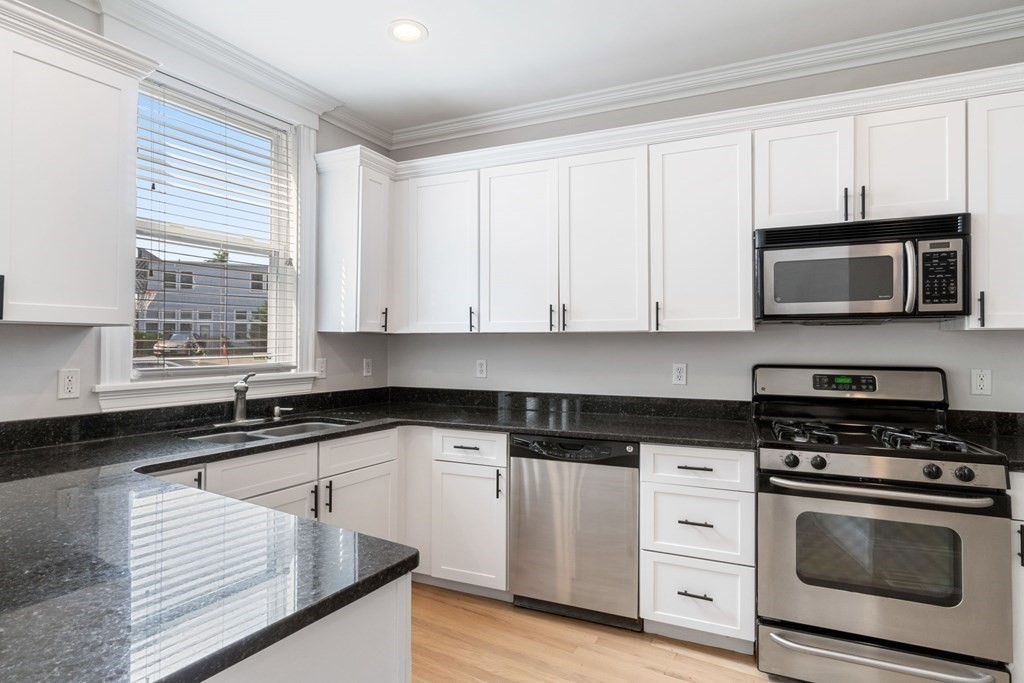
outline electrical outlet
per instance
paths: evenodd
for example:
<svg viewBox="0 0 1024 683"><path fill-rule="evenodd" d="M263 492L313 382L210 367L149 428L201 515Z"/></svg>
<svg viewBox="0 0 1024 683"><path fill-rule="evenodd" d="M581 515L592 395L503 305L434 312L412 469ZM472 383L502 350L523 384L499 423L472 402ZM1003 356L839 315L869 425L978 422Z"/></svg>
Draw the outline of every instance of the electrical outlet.
<svg viewBox="0 0 1024 683"><path fill-rule="evenodd" d="M323 379L327 377L326 358L315 358L315 370L318 378Z"/></svg>
<svg viewBox="0 0 1024 683"><path fill-rule="evenodd" d="M971 394L976 395L991 395L992 391L992 373L991 369L971 369Z"/></svg>
<svg viewBox="0 0 1024 683"><path fill-rule="evenodd" d="M80 397L80 369L61 369L58 374L57 399L72 399Z"/></svg>
<svg viewBox="0 0 1024 683"><path fill-rule="evenodd" d="M487 378L487 360L476 360L476 367L475 376L478 378Z"/></svg>
<svg viewBox="0 0 1024 683"><path fill-rule="evenodd" d="M675 385L687 385L687 364L683 363L673 363L672 366L671 383Z"/></svg>
<svg viewBox="0 0 1024 683"><path fill-rule="evenodd" d="M368 358L363 358L363 376L366 377L372 376L372 359Z"/></svg>

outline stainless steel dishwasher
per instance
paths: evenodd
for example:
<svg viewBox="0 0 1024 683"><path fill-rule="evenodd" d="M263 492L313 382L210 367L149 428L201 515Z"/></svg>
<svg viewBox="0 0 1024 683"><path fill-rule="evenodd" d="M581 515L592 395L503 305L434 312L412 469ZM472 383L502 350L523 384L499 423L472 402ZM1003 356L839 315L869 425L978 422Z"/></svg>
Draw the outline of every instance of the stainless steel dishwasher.
<svg viewBox="0 0 1024 683"><path fill-rule="evenodd" d="M639 445L635 443L571 439L512 434L510 445L510 586L515 605L637 630L643 626L638 616L638 547Z"/></svg>

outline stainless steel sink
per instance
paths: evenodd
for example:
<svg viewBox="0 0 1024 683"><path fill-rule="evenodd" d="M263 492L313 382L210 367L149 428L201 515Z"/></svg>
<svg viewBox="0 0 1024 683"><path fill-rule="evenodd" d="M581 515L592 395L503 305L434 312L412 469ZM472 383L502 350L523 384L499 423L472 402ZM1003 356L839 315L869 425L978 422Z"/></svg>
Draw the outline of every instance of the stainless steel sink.
<svg viewBox="0 0 1024 683"><path fill-rule="evenodd" d="M226 433L214 434L203 436L191 437L189 439L202 442L227 445L269 440L272 436L265 436L260 434L245 432L228 432Z"/></svg>
<svg viewBox="0 0 1024 683"><path fill-rule="evenodd" d="M345 425L338 423L316 422L305 422L264 429L253 432L253 434L268 437L283 437L316 433L338 428Z"/></svg>

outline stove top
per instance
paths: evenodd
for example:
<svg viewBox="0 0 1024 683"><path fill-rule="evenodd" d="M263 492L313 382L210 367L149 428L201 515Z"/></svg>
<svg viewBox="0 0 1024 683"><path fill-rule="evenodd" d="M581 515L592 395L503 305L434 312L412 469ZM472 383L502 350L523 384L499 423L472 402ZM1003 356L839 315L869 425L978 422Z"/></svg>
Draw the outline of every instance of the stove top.
<svg viewBox="0 0 1024 683"><path fill-rule="evenodd" d="M843 450L852 449L885 449L889 451L904 452L915 456L924 452L957 454L960 459L965 455L987 455L994 452L981 446L947 433L940 428L908 424L840 424L826 423L819 420L802 420L790 418L763 418L758 421L759 442L765 444L784 445L807 445L829 451L831 446L839 446Z"/></svg>

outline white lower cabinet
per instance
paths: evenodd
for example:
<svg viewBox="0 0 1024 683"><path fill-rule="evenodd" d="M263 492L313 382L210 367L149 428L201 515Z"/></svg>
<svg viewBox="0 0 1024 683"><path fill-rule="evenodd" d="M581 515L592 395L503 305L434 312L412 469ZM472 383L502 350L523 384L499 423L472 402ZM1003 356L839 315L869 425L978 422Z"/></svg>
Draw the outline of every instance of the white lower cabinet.
<svg viewBox="0 0 1024 683"><path fill-rule="evenodd" d="M387 462L329 477L320 480L320 507L319 520L325 523L392 541L398 541L398 466L396 461Z"/></svg>
<svg viewBox="0 0 1024 683"><path fill-rule="evenodd" d="M316 485L313 481L306 484L299 485L246 499L247 502L290 514L307 519L314 519L316 509Z"/></svg>
<svg viewBox="0 0 1024 683"><path fill-rule="evenodd" d="M736 565L646 551L642 551L640 572L641 592L640 610L642 618L746 641L754 641L755 575L753 567Z"/></svg>
<svg viewBox="0 0 1024 683"><path fill-rule="evenodd" d="M1011 472L1010 479L1011 514L1012 518L1008 543L1014 550L1012 555L1011 592L1013 647L1013 660L1009 666L1012 679L1017 680L1024 676L1024 472Z"/></svg>
<svg viewBox="0 0 1024 683"><path fill-rule="evenodd" d="M701 641L750 653L755 636L755 533L754 454L749 451L641 444L640 525L640 616L648 621L647 630L677 637L700 640L693 632L728 638ZM686 633L668 633L657 624L688 629Z"/></svg>
<svg viewBox="0 0 1024 683"><path fill-rule="evenodd" d="M236 499L245 500L267 493L313 482L317 477L317 443L281 449L253 455L212 462L206 465L206 490Z"/></svg>
<svg viewBox="0 0 1024 683"><path fill-rule="evenodd" d="M415 426L398 427L398 450L403 494L399 500L402 520L402 543L418 549L420 556L420 563L416 570L417 574L430 575L432 570L431 534L432 496L432 447L435 429L429 427Z"/></svg>
<svg viewBox="0 0 1024 683"><path fill-rule="evenodd" d="M507 585L507 468L435 460L432 464L431 575L436 578L446 579L504 591Z"/></svg>

